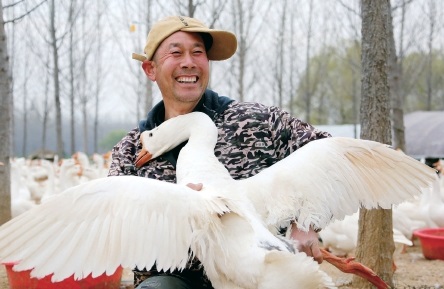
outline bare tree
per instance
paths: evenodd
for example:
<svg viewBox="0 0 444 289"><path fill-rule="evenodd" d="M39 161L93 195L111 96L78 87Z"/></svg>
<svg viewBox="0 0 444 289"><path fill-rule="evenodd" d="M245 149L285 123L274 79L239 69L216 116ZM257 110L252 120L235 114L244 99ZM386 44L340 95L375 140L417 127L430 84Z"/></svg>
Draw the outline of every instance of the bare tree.
<svg viewBox="0 0 444 289"><path fill-rule="evenodd" d="M29 79L29 68L28 70L29 64L28 57L26 57L25 61L25 65L23 83L23 104L22 102L23 108L23 140L22 151L22 155L25 156L27 155L27 142L28 142L27 138L28 134L27 127L28 123L27 122L28 112L27 114L28 108L28 90L27 86Z"/></svg>
<svg viewBox="0 0 444 289"><path fill-rule="evenodd" d="M361 0L362 18L362 82L361 93L362 97L361 104L361 138L378 141L387 144L391 144L389 110L389 90L387 74L387 64L389 52L388 43L389 18L390 8L389 0ZM389 286L393 287L393 272L392 268L393 262L394 243L393 238L392 210L378 209L371 210L361 209L359 216L358 245L356 251L356 259L374 270ZM353 280L353 286L359 288L372 288L372 284L356 276Z"/></svg>
<svg viewBox="0 0 444 289"><path fill-rule="evenodd" d="M69 93L70 115L70 139L71 137L70 146L70 153L72 154L76 151L75 142L75 109L74 111L75 105L75 77L74 70L75 66L74 55L74 47L76 47L74 40L74 36L75 30L74 30L76 19L76 0L71 0L70 2L68 15L69 29L69 77Z"/></svg>
<svg viewBox="0 0 444 289"><path fill-rule="evenodd" d="M238 81L237 97L240 102L244 101L245 90L244 86L245 70L247 50L248 50L246 41L247 35L247 29L246 25L247 21L244 19L246 16L246 12L242 4L242 0L236 0L236 5L234 10L238 11L235 17L235 21L238 39L238 48L237 52L238 58L238 73L237 77Z"/></svg>
<svg viewBox="0 0 444 289"><path fill-rule="evenodd" d="M259 64L257 63L258 59L253 57L247 57L252 50L250 49L256 44L254 43L258 38L256 37L265 21L263 18L260 23L254 20L258 20L256 11L258 2L254 0L247 1L235 0L232 7L233 11L233 19L234 31L237 37L238 43L238 48L237 48L235 68L233 68L237 84L237 99L240 101L245 101L246 91L250 89L253 84L257 82L256 75L256 69L247 75L247 69L249 65L254 65L256 68ZM255 63L249 62L249 59L255 59ZM267 6L265 10L268 10L269 6ZM248 76L252 80L249 82ZM271 1L267 4L271 5Z"/></svg>
<svg viewBox="0 0 444 289"><path fill-rule="evenodd" d="M313 0L310 0L309 11L308 27L307 36L306 59L306 72L304 97L305 103L305 117L306 121L310 122L311 120L311 91L310 86L311 88L310 67L311 66L310 59L311 44L312 32L312 24L313 4Z"/></svg>
<svg viewBox="0 0 444 289"><path fill-rule="evenodd" d="M295 57L291 56L289 60L289 79L288 81L290 85L289 86L289 96L290 94L289 103L289 111L291 115L294 115L294 110L293 106L294 100L296 93L295 76L294 78L296 68L296 64ZM296 45L294 43L294 19L293 14L290 18L290 41L289 39L290 46L290 50L294 53Z"/></svg>
<svg viewBox="0 0 444 289"><path fill-rule="evenodd" d="M392 11L391 9L389 15L388 46L389 50L388 67L388 78L390 89L391 112L393 135L393 142L392 144L394 148L399 149L405 152L406 151L405 138L404 113L403 106L403 94L401 89L402 75L402 62L403 48L402 44L405 10L405 0L402 0L401 11L400 45L400 57L397 56L396 48L393 30L393 22Z"/></svg>
<svg viewBox="0 0 444 289"><path fill-rule="evenodd" d="M202 1L189 0L187 1L175 1L175 4L177 8L180 15L188 16L189 17L193 17L195 16L195 12L198 6L202 5L203 4Z"/></svg>
<svg viewBox="0 0 444 289"><path fill-rule="evenodd" d="M0 102L0 137L2 144L0 147L0 224L7 222L11 217L10 167L11 151L11 133L12 97L10 83L9 60L7 49L7 40L4 26L3 13L3 4L0 2L0 71L0 93L1 97Z"/></svg>
<svg viewBox="0 0 444 289"><path fill-rule="evenodd" d="M80 64L78 68L77 90L78 98L81 107L82 121L82 134L83 152L89 154L88 148L89 138L88 132L90 115L89 105L93 98L91 98L92 90L89 88L92 86L89 82L91 72L87 68L89 59L91 58L93 51L93 45L96 40L96 34L92 33L93 29L91 29L92 25L88 23L87 24L88 12L87 6L84 0L79 10L79 14L81 14L80 21L80 25L79 48L76 60Z"/></svg>
<svg viewBox="0 0 444 289"><path fill-rule="evenodd" d="M277 88L277 95L278 99L277 104L279 107L283 108L284 87L284 75L285 71L284 66L284 45L286 42L284 38L284 33L277 33L277 48L278 46L277 61L275 71L275 80ZM285 30L286 24L287 1L284 0L282 6L281 17L279 25L278 30Z"/></svg>
<svg viewBox="0 0 444 289"><path fill-rule="evenodd" d="M145 113L151 109L153 105L153 82L147 78L145 77L144 83L145 83L143 94L144 94L144 104L143 108ZM152 2L153 1L150 0L146 1L146 6L145 15L146 15L144 23L145 23L146 30L145 35L149 34L148 33L149 27L151 27L152 17Z"/></svg>
<svg viewBox="0 0 444 289"><path fill-rule="evenodd" d="M93 133L93 151L98 153L98 137L99 115L99 108L100 96L102 89L102 77L103 73L102 66L102 54L101 52L103 48L102 32L102 28L101 23L105 4L101 0L97 0L96 29L96 39L97 43L96 47L95 58L97 61L97 65L95 82L94 103L94 110Z"/></svg>
<svg viewBox="0 0 444 289"><path fill-rule="evenodd" d="M42 140L41 138L42 146L42 147L43 152L46 148L47 134L48 128L49 114L52 107L50 104L49 94L50 78L49 74L45 74L45 80L44 99L42 113ZM49 66L50 57L48 54L46 62L46 66Z"/></svg>
<svg viewBox="0 0 444 289"><path fill-rule="evenodd" d="M433 52L433 47L434 35L436 27L436 5L434 0L429 0L429 22L430 28L429 26L428 45L428 54L426 74L426 81L427 105L426 107L428 111L432 110L432 93L433 95L432 86L432 79L433 75L432 74Z"/></svg>
<svg viewBox="0 0 444 289"><path fill-rule="evenodd" d="M50 34L51 40L50 44L52 49L53 71L54 97L55 102L56 118L56 125L57 147L57 152L59 157L63 159L64 153L64 147L62 135L62 117L60 95L59 68L59 55L58 40L56 34L56 29L55 16L56 18L55 9L55 0L50 0Z"/></svg>
<svg viewBox="0 0 444 289"><path fill-rule="evenodd" d="M109 24L112 30L112 37L115 37L114 41L115 45L122 53L127 68L132 78L136 80L136 83L132 82L129 85L135 96L131 103L135 109L131 109L137 123L145 113L152 108L153 102L153 82L146 77L137 61L130 59L127 54L127 50L125 47L129 43L122 41L122 37L126 37L122 33L119 27L125 23L131 23L129 33L135 36L130 38L133 51L140 51L143 49L144 41L140 42L140 39L145 40L151 27L152 17L152 7L153 1L152 0L141 1L144 5L131 1L125 1L122 7L121 17L110 18ZM112 17L112 14L106 14L107 18ZM132 99L125 96L124 101ZM116 23L119 25L114 25Z"/></svg>

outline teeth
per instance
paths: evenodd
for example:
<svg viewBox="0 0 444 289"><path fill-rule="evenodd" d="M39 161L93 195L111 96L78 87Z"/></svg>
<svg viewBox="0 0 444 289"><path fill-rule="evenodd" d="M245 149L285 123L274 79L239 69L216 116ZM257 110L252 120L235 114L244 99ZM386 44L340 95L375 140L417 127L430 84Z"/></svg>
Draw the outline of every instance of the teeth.
<svg viewBox="0 0 444 289"><path fill-rule="evenodd" d="M191 77L179 77L177 80L181 83L195 83L197 81L197 77L195 76Z"/></svg>

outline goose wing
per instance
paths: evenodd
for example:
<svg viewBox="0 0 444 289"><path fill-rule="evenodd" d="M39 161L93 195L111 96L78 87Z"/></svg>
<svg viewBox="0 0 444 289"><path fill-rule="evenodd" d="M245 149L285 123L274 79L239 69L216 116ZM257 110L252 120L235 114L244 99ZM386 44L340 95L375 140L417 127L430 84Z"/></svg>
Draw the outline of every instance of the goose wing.
<svg viewBox="0 0 444 289"><path fill-rule="evenodd" d="M436 178L436 172L427 166L401 152L379 142L342 137L332 137L311 142L296 151L289 156L251 178L240 181L245 186L248 197L265 220L267 224L274 225L290 220L297 220L299 226L307 231L311 224L316 228L324 228L331 220L343 218L356 212L360 207L369 208L391 208L391 204L397 204L420 194L423 188L429 187Z"/></svg>
<svg viewBox="0 0 444 289"><path fill-rule="evenodd" d="M202 194L187 187L161 181L133 176L121 176L97 179L71 188L6 223L0 227L0 263L15 262L14 270L19 271L32 269L31 276L39 278L52 274L52 282L60 281L74 274L74 278L81 279L91 274L95 277L105 273L112 274L119 266L133 268L151 268L155 262L159 270L182 269L190 257L190 248L195 232L200 232L211 225L212 220L227 210L221 199Z"/></svg>

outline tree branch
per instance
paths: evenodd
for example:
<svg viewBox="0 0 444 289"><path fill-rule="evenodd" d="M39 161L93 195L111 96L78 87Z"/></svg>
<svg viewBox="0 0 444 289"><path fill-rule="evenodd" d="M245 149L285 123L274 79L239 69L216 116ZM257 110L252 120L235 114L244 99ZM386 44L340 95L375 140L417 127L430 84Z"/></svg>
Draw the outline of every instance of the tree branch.
<svg viewBox="0 0 444 289"><path fill-rule="evenodd" d="M41 2L34 7L30 10L26 12L26 13L16 18L9 20L4 21L5 24L9 23L13 23L17 22L33 12L34 11L44 3L48 0L42 0L42 2ZM21 2L25 1L23 0L20 1L15 3L7 6L6 8L8 8L20 3Z"/></svg>

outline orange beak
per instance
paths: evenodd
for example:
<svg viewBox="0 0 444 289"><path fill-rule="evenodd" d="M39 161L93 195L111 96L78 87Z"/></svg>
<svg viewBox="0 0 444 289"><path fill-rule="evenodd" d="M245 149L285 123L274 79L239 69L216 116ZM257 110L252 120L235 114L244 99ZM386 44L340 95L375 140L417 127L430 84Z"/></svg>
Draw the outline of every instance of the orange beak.
<svg viewBox="0 0 444 289"><path fill-rule="evenodd" d="M379 289L386 289L390 288L373 270L354 260L354 258L340 258L332 254L325 249L321 249L323 256L324 260L330 263L343 272L347 273L351 273L361 277L365 279L374 285Z"/></svg>
<svg viewBox="0 0 444 289"><path fill-rule="evenodd" d="M77 176L81 177L83 174L83 169L80 165L79 171L77 172Z"/></svg>
<svg viewBox="0 0 444 289"><path fill-rule="evenodd" d="M146 149L142 147L142 149L137 156L135 162L136 167L139 168L150 160L151 160L152 156Z"/></svg>

